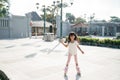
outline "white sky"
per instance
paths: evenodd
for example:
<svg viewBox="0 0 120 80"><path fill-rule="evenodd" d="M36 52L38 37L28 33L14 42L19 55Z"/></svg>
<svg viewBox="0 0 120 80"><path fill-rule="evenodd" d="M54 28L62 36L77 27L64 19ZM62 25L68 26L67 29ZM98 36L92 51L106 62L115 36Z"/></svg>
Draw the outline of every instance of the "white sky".
<svg viewBox="0 0 120 80"><path fill-rule="evenodd" d="M75 17L84 17L84 14L86 14L86 18L88 19L88 17L94 13L95 13L95 18L98 19L106 19L106 20L110 19L110 16L115 16L120 17L120 0L71 0L74 1L73 4L73 6L63 9L63 13L66 14L64 13L69 12L75 15ZM10 0L10 12L15 15L24 15L26 13L33 11L37 11L35 3L36 4L38 2L40 3L40 7L45 4L47 6L51 5L53 1L58 1L56 0ZM68 3L71 1L69 0L63 0L63 1Z"/></svg>

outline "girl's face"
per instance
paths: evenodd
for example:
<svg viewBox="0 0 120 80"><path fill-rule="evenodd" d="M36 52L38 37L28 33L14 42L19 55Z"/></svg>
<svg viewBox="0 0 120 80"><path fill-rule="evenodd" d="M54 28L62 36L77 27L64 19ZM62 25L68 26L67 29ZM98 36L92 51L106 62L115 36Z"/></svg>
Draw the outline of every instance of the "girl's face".
<svg viewBox="0 0 120 80"><path fill-rule="evenodd" d="M75 37L74 35L71 35L70 38L71 41L74 41Z"/></svg>

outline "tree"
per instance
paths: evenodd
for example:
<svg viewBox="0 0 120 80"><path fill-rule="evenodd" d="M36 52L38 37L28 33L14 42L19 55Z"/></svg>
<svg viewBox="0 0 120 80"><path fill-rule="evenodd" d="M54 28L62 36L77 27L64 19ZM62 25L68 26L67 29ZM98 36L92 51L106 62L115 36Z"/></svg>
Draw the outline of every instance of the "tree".
<svg viewBox="0 0 120 80"><path fill-rule="evenodd" d="M9 4L8 0L0 0L0 17L3 17L7 16L8 10L8 5L9 7L8 3Z"/></svg>
<svg viewBox="0 0 120 80"><path fill-rule="evenodd" d="M53 5L47 7L46 10L46 21L50 22L55 24L56 23L55 18L56 17L55 14L58 15L58 13L61 7L61 3L58 2L57 4L53 4ZM62 8L63 6L63 8L68 7L68 4L64 3L63 4ZM42 19L44 19L44 15L40 15L42 16ZM44 12L44 8L43 7L42 12Z"/></svg>
<svg viewBox="0 0 120 80"><path fill-rule="evenodd" d="M54 20L53 21L53 17L52 14L45 14L46 16L46 21L54 24L57 22ZM44 15L41 15L41 18L44 19Z"/></svg>
<svg viewBox="0 0 120 80"><path fill-rule="evenodd" d="M120 22L120 18L115 16L111 16L110 19L111 17L110 22Z"/></svg>
<svg viewBox="0 0 120 80"><path fill-rule="evenodd" d="M67 19L70 23L74 23L75 21L75 16L70 13L66 13L66 21Z"/></svg>
<svg viewBox="0 0 120 80"><path fill-rule="evenodd" d="M108 22L105 20L94 20L94 22Z"/></svg>
<svg viewBox="0 0 120 80"><path fill-rule="evenodd" d="M108 22L105 20L101 20L101 22Z"/></svg>
<svg viewBox="0 0 120 80"><path fill-rule="evenodd" d="M76 23L85 23L87 21L83 18L80 17L76 18L75 24Z"/></svg>

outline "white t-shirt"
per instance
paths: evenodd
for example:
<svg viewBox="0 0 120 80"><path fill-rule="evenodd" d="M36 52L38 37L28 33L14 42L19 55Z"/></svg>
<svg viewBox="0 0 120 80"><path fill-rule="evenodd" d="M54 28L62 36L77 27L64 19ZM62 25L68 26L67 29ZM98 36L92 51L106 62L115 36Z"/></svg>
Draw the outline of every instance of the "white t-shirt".
<svg viewBox="0 0 120 80"><path fill-rule="evenodd" d="M77 41L74 41L72 44L71 41L68 45L68 53L74 55L78 54L77 53L77 46L79 45Z"/></svg>

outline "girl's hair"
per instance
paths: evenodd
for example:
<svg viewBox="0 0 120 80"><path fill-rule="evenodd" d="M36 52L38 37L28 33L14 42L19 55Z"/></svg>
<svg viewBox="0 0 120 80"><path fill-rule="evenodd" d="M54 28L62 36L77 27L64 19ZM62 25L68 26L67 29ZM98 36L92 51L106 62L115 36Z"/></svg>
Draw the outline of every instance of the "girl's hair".
<svg viewBox="0 0 120 80"><path fill-rule="evenodd" d="M71 41L70 36L75 36L74 40L78 40L77 36L74 32L70 32L68 38L68 43L72 42Z"/></svg>

